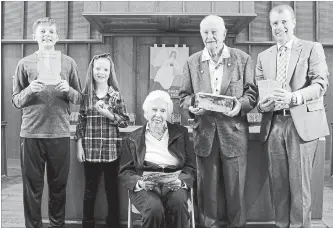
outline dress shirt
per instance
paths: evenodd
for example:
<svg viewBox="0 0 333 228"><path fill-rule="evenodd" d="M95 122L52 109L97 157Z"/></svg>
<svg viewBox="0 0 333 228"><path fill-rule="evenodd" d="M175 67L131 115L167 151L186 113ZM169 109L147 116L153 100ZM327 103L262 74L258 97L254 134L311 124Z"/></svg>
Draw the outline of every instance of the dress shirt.
<svg viewBox="0 0 333 228"><path fill-rule="evenodd" d="M223 71L223 59L228 58L230 57L230 53L227 46L225 44L222 50L222 53L217 63L212 59L209 53L207 48L204 48L201 61L209 61L209 69L210 77L212 92L215 95L221 94L220 93L222 83Z"/></svg>
<svg viewBox="0 0 333 228"><path fill-rule="evenodd" d="M287 78L288 67L289 65L290 56L293 44L295 37L296 36L292 36L290 39L284 46L287 47L286 52L287 63L286 68L286 73L285 77ZM296 91L294 92L292 92L296 95L297 99L297 105L299 105L303 103L303 98L300 92ZM280 57L279 52L281 46L278 42L277 44L277 50L278 48L277 57L277 62L278 62Z"/></svg>

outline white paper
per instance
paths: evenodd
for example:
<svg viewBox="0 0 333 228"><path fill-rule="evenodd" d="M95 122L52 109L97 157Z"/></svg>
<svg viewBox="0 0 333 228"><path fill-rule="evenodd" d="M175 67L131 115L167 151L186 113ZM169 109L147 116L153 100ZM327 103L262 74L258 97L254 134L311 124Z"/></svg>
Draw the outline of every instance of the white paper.
<svg viewBox="0 0 333 228"><path fill-rule="evenodd" d="M61 52L59 51L39 51L38 54L37 63L38 79L44 82L45 84L50 85L54 85L60 82L61 78L60 74L61 70Z"/></svg>
<svg viewBox="0 0 333 228"><path fill-rule="evenodd" d="M258 80L259 97L261 101L266 95L271 94L275 89L282 88L282 82L273 80L260 80L259 82Z"/></svg>

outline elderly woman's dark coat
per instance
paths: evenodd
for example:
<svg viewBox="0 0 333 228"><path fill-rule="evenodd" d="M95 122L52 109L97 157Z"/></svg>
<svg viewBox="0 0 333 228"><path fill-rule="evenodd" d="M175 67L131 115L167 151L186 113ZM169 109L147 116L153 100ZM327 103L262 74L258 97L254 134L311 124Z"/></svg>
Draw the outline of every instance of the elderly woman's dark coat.
<svg viewBox="0 0 333 228"><path fill-rule="evenodd" d="M125 140L123 153L121 161L122 167L121 166L119 177L122 185L129 189L131 200L141 213L143 222L143 227L152 227L156 228L163 227L160 223L164 223L164 209L168 208L173 211L173 207L176 211L171 213L181 213L171 218L172 222L166 221L168 227L179 228L185 227L185 220L188 219L188 213L183 211L179 212L182 208L187 207L188 189L192 187L196 175L195 160L195 155L193 151L193 147L190 143L189 136L187 128L180 125L167 122L167 126L169 135L168 149L170 153L178 159L179 163L177 167L173 171L181 170L179 177L187 186L187 190L182 188L174 192L170 191L165 197L160 197L152 191L144 191L134 192L135 186L145 170L149 169L144 161L146 152L145 139L146 129L146 125L132 132L129 137ZM176 216L178 221L173 221ZM152 200L154 202L147 202Z"/></svg>

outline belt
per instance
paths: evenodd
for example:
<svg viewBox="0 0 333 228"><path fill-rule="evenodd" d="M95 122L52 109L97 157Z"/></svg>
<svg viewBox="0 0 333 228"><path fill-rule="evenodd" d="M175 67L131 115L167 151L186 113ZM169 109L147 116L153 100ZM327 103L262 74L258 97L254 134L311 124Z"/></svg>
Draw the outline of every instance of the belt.
<svg viewBox="0 0 333 228"><path fill-rule="evenodd" d="M275 115L277 115L290 116L291 115L290 110L291 109L283 109L275 111L272 113Z"/></svg>

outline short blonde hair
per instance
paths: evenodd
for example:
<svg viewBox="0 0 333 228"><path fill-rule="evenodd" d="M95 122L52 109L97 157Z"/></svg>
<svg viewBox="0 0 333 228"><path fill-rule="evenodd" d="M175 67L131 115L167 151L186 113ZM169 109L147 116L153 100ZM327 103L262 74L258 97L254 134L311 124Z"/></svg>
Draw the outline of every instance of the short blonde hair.
<svg viewBox="0 0 333 228"><path fill-rule="evenodd" d="M144 116L148 121L146 114L153 103L158 99L160 99L164 101L167 105L167 109L168 119L170 119L171 115L173 112L173 103L170 96L167 92L161 90L158 90L150 92L143 103L142 108L144 112Z"/></svg>
<svg viewBox="0 0 333 228"><path fill-rule="evenodd" d="M294 22L296 21L296 19L294 11L291 6L283 4L284 5L278 5L272 8L269 14L269 18L273 12L280 13L278 14L285 12L285 11L289 11L291 15Z"/></svg>
<svg viewBox="0 0 333 228"><path fill-rule="evenodd" d="M57 27L56 20L49 17L46 17L38 19L33 23L32 29L33 27L33 33L35 34L37 27L41 24L47 23L47 24L51 25L55 25L55 26L57 30Z"/></svg>

